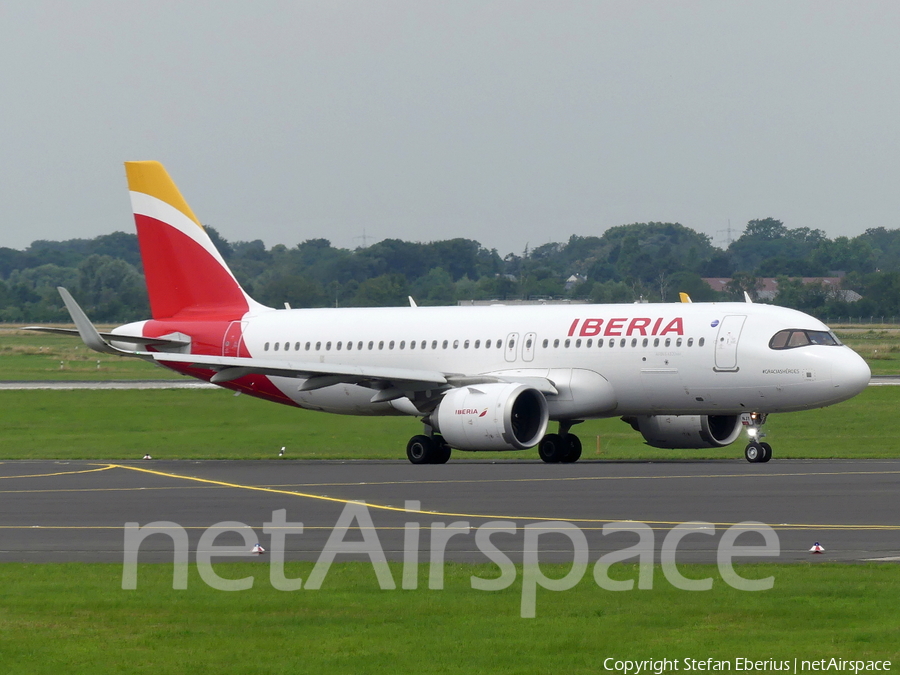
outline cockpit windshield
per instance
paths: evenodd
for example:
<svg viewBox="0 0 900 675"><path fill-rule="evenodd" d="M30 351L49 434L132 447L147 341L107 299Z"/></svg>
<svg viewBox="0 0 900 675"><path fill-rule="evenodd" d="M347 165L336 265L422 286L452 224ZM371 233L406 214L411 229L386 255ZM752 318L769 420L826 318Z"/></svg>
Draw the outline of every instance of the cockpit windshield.
<svg viewBox="0 0 900 675"><path fill-rule="evenodd" d="M839 346L843 343L830 331L819 331L795 329L781 330L773 336L769 343L770 349L788 349L812 345Z"/></svg>

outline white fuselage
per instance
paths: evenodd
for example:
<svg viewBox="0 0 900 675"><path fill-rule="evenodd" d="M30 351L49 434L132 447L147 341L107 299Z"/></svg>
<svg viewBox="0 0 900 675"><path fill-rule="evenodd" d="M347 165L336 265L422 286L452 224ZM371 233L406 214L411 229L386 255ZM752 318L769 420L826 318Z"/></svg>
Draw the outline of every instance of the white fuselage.
<svg viewBox="0 0 900 675"><path fill-rule="evenodd" d="M762 304L736 303L507 306L273 310L247 314L243 321L243 347L255 358L348 365L398 367L464 375L487 374L519 379L544 378L554 383L559 393L547 396L553 420L629 415L730 414L755 411L769 413L810 409L844 401L863 390L871 373L863 360L847 346L810 345L791 349L773 349L768 345L775 334L784 329L829 330L819 321L798 311ZM346 414L420 414L407 399L372 403L373 389L352 384L341 384L300 392L298 378L271 377L273 384L300 407Z"/></svg>

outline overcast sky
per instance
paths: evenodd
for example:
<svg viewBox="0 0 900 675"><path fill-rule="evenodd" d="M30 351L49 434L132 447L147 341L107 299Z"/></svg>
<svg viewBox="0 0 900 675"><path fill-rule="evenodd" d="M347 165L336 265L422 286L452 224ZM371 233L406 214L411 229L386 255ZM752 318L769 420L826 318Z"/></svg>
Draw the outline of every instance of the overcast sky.
<svg viewBox="0 0 900 675"><path fill-rule="evenodd" d="M261 239L269 246L323 237L349 248L391 237L420 242L466 236L505 253L633 222L674 221L708 234L721 245L729 220L737 235L749 219L773 216L791 227L821 228L830 236L858 234L870 227L900 228L900 2L721 2L270 2L59 2L6 0L0 7L0 246L24 248L36 239L62 240L133 229L122 161L153 158L164 163L198 217L231 241Z"/></svg>

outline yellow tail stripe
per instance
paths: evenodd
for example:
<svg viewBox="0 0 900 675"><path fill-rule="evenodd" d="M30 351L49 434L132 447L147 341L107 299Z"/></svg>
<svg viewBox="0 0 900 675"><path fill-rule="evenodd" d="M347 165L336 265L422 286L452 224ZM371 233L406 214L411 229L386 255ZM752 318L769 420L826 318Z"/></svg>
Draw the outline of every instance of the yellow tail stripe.
<svg viewBox="0 0 900 675"><path fill-rule="evenodd" d="M185 215L202 228L201 224L192 211L162 164L155 161L133 161L125 162L126 174L130 191L142 193L156 198L168 204Z"/></svg>

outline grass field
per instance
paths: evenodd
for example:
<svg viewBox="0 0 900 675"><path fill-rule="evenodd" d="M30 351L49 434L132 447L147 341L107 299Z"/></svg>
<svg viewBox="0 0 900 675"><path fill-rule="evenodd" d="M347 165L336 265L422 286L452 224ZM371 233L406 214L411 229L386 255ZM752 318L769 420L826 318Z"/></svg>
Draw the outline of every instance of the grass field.
<svg viewBox="0 0 900 675"><path fill-rule="evenodd" d="M603 673L603 659L723 659L733 663L735 659L816 660L830 657L892 661L894 673L900 660L900 629L895 608L900 569L897 565L869 564L848 568L842 565L749 565L739 571L747 578L776 577L772 591L738 592L722 582L714 566L684 565L678 568L688 578L714 577L711 592L685 592L668 585L657 568L652 590L612 592L599 589L588 574L573 590L558 593L538 589L536 619L520 619L521 571L512 587L495 593L471 589L469 576L496 577L497 567L447 564L445 590L380 591L370 565L350 562L333 566L320 591L280 592L269 586L267 565L255 563L217 564L216 573L227 578L254 577L254 587L242 592L219 592L203 584L192 567L187 590L172 590L172 565L141 565L137 591L121 590L121 566L112 564L0 565L0 660L10 672L45 673ZM287 564L288 577L307 577L312 563ZM563 577L569 566L541 565L547 576ZM619 565L614 577L636 578L633 565ZM400 578L399 566L393 565L394 578Z"/></svg>
<svg viewBox="0 0 900 675"><path fill-rule="evenodd" d="M0 459L134 459L148 452L158 459L273 459L282 446L286 446L286 459L405 459L405 442L422 428L416 420L403 417L359 417L339 416L282 406L221 390L135 390L127 391L0 391ZM900 438L892 429L900 405L900 386L871 387L852 400L823 409L771 416L765 428L777 458L900 457ZM742 458L743 445L740 441L724 449L670 450L646 447L640 434L618 419L589 421L575 428L585 447L583 459ZM454 452L454 459L537 459L535 449L517 452L491 453Z"/></svg>
<svg viewBox="0 0 900 675"><path fill-rule="evenodd" d="M0 327L0 380L115 380L138 379L173 379L183 377L169 370L137 359L97 353L84 346L79 338L23 331L8 327Z"/></svg>

